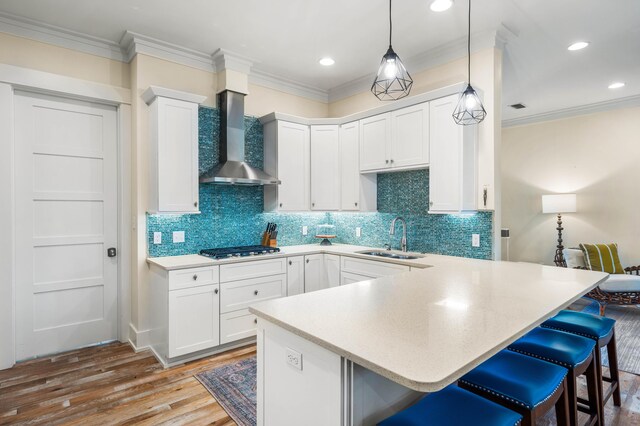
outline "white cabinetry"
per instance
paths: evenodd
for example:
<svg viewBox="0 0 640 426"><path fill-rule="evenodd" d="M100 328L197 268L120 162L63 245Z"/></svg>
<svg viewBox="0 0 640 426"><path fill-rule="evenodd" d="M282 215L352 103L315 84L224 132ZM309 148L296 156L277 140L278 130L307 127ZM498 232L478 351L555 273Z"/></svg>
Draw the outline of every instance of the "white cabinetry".
<svg viewBox="0 0 640 426"><path fill-rule="evenodd" d="M143 98L150 106L150 186L148 211L152 213L190 213L199 212L198 169L198 103L204 101L205 97L161 88L151 87L143 94Z"/></svg>
<svg viewBox="0 0 640 426"><path fill-rule="evenodd" d="M328 287L335 287L340 285L340 256L336 255L329 254L325 254L324 257L326 276L326 280Z"/></svg>
<svg viewBox="0 0 640 426"><path fill-rule="evenodd" d="M322 254L305 255L305 267L304 271L305 281L305 293L311 292L323 289L329 287L326 278L326 274L324 264L324 255Z"/></svg>
<svg viewBox="0 0 640 426"><path fill-rule="evenodd" d="M451 117L451 113L454 109L458 99L458 94L430 101L430 160L429 193L429 213L456 213L477 210L476 200L477 126L461 126L456 124Z"/></svg>
<svg viewBox="0 0 640 426"><path fill-rule="evenodd" d="M151 301L150 318L150 345L163 364L167 365L174 358L213 348L220 344L220 303L219 270L217 266L193 268L171 271L167 271L154 266L150 272L150 297Z"/></svg>
<svg viewBox="0 0 640 426"><path fill-rule="evenodd" d="M273 259L234 263L220 266L220 313L220 343L225 344L255 335L257 318L247 310L250 304L286 296L287 292L287 281L286 258Z"/></svg>
<svg viewBox="0 0 640 426"><path fill-rule="evenodd" d="M426 168L429 164L429 103L426 102L383 114L378 115L360 120L360 171L364 172L405 170L422 168Z"/></svg>
<svg viewBox="0 0 640 426"><path fill-rule="evenodd" d="M310 127L311 155L311 210L340 210L340 172L339 125L313 125Z"/></svg>
<svg viewBox="0 0 640 426"><path fill-rule="evenodd" d="M219 300L219 285L215 284L169 291L169 308L168 357L171 358L218 346L220 342L219 323L220 319Z"/></svg>
<svg viewBox="0 0 640 426"><path fill-rule="evenodd" d="M287 296L291 296L304 293L305 288L304 283L305 275L304 260L304 256L295 256L287 258Z"/></svg>
<svg viewBox="0 0 640 426"><path fill-rule="evenodd" d="M341 275L340 280L341 285L348 284L359 281L378 278L385 276L394 275L398 273L407 272L411 269L409 266L378 261L374 261L346 256L341 256L341 264L340 271Z"/></svg>
<svg viewBox="0 0 640 426"><path fill-rule="evenodd" d="M340 209L344 211L377 211L377 175L373 173L369 174L360 174L359 159L359 122L355 121L340 126L339 140L340 182Z"/></svg>
<svg viewBox="0 0 640 426"><path fill-rule="evenodd" d="M264 168L267 173L276 177L281 181L281 185L269 185L265 186L264 200L265 210L270 211L302 211L309 210L310 186L310 137L309 126L281 121L272 121L264 125Z"/></svg>

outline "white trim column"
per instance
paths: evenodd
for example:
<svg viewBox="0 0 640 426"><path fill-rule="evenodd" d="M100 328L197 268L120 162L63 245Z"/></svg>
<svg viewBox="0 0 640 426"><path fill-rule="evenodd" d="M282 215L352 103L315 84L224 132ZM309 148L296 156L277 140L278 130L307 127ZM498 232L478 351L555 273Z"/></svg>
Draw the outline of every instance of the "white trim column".
<svg viewBox="0 0 640 426"><path fill-rule="evenodd" d="M0 369L11 368L15 363L15 294L14 271L14 194L13 165L14 161L13 146L13 87L8 84L0 83L0 201L4 207L0 211L0 223L2 227L3 242L0 246Z"/></svg>

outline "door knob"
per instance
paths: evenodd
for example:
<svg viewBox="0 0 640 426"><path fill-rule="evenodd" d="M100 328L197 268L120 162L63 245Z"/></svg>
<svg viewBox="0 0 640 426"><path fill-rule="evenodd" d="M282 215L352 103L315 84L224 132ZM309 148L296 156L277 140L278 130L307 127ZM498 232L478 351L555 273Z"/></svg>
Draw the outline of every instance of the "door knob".
<svg viewBox="0 0 640 426"><path fill-rule="evenodd" d="M116 257L117 253L117 252L116 248L112 247L107 249L107 256L110 257Z"/></svg>
<svg viewBox="0 0 640 426"><path fill-rule="evenodd" d="M254 295L258 295L259 293L258 289L257 291L256 289L254 292Z"/></svg>

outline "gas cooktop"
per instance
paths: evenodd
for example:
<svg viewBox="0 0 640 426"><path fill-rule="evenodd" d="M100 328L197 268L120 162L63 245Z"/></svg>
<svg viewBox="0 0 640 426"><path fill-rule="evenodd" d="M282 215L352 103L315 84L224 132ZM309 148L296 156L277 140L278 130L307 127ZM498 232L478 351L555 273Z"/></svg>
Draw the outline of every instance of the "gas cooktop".
<svg viewBox="0 0 640 426"><path fill-rule="evenodd" d="M200 254L204 256L219 259L234 257L241 257L271 254L279 252L280 248L258 245L251 246L244 246L234 247L218 248L201 250Z"/></svg>

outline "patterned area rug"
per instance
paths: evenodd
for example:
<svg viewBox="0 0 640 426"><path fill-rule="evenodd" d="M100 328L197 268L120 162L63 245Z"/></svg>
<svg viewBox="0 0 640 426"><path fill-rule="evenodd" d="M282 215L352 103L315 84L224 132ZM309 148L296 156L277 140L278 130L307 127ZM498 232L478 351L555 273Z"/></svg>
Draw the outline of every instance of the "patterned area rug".
<svg viewBox="0 0 640 426"><path fill-rule="evenodd" d="M223 366L206 372L200 373L195 376L206 388L235 422L240 426L255 426L257 422L256 417L256 390L257 384L256 357L251 357L234 364Z"/></svg>
<svg viewBox="0 0 640 426"><path fill-rule="evenodd" d="M617 347L619 369L633 374L640 375L640 307L636 306L608 306L605 312L605 316L616 320L615 328ZM581 309L584 312L598 315L599 311L598 304L594 302ZM603 365L608 367L609 365L606 353L606 349L603 348L602 353Z"/></svg>

